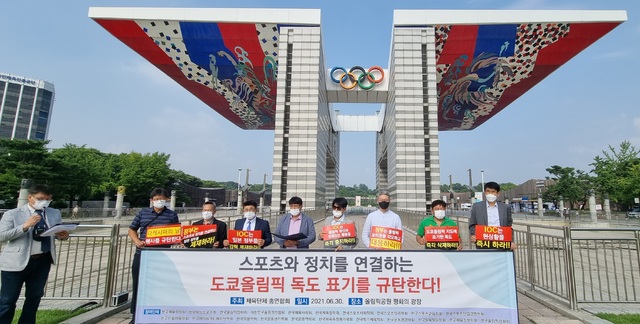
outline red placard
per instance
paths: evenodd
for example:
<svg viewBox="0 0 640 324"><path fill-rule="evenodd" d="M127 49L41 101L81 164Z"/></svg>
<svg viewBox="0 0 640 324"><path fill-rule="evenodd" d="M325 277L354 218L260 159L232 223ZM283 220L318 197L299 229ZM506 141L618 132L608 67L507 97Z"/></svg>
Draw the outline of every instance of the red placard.
<svg viewBox="0 0 640 324"><path fill-rule="evenodd" d="M260 239L262 239L262 231L260 230L249 231L237 230L229 230L228 233L229 249L259 249L260 247L258 241Z"/></svg>
<svg viewBox="0 0 640 324"><path fill-rule="evenodd" d="M480 249L503 249L507 250L511 249L512 235L512 228L508 227L490 226L476 225L476 247Z"/></svg>
<svg viewBox="0 0 640 324"><path fill-rule="evenodd" d="M356 234L355 223L344 223L342 224L325 226L322 228L323 236L323 240L327 241L332 240L343 238L355 238Z"/></svg>
<svg viewBox="0 0 640 324"><path fill-rule="evenodd" d="M402 245L402 230L394 228L378 226L371 226L370 241L369 247L379 249L400 250Z"/></svg>
<svg viewBox="0 0 640 324"><path fill-rule="evenodd" d="M148 226L145 239L145 246L168 245L177 244L181 242L181 224L172 224L174 225Z"/></svg>
<svg viewBox="0 0 640 324"><path fill-rule="evenodd" d="M182 226L182 242L185 246L190 248L205 247L212 247L215 242L215 238L217 230L217 225L213 224L209 225L198 225Z"/></svg>
<svg viewBox="0 0 640 324"><path fill-rule="evenodd" d="M424 237L425 241L430 242L458 242L459 240L458 227L454 226L444 226L440 227L432 226L428 226L424 228Z"/></svg>

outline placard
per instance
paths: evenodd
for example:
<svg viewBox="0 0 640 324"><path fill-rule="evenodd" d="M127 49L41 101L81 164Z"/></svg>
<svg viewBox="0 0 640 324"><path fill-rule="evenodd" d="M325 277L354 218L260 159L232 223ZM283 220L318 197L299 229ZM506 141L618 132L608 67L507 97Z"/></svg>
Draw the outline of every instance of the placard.
<svg viewBox="0 0 640 324"><path fill-rule="evenodd" d="M476 247L480 249L503 249L507 250L511 249L512 235L512 228L507 226L504 227L500 226L492 226L476 225Z"/></svg>
<svg viewBox="0 0 640 324"><path fill-rule="evenodd" d="M428 226L424 228L425 248L430 249L457 249L459 245L459 241L458 226Z"/></svg>
<svg viewBox="0 0 640 324"><path fill-rule="evenodd" d="M182 243L188 248L212 248L215 242L215 238L217 231L217 224L203 225L188 225L182 226Z"/></svg>
<svg viewBox="0 0 640 324"><path fill-rule="evenodd" d="M247 231L239 230L229 230L228 233L229 249L259 249L261 248L258 242L259 239L262 239L262 231L260 230Z"/></svg>
<svg viewBox="0 0 640 324"><path fill-rule="evenodd" d="M151 226L147 227L147 230L145 240L145 246L170 245L177 244L181 243L182 238L181 233L181 224L173 224L171 225Z"/></svg>
<svg viewBox="0 0 640 324"><path fill-rule="evenodd" d="M400 250L402 246L402 230L394 228L377 226L371 226L370 240L369 247L371 248L389 250Z"/></svg>
<svg viewBox="0 0 640 324"><path fill-rule="evenodd" d="M324 234L323 239L324 243L324 247L328 248L332 248L336 247L340 245L357 245L355 223L344 223L341 224L325 226L321 229Z"/></svg>

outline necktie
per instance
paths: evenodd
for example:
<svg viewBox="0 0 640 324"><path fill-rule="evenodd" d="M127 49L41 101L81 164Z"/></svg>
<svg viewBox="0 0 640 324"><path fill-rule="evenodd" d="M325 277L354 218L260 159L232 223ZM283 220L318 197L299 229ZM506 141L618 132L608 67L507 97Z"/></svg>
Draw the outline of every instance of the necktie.
<svg viewBox="0 0 640 324"><path fill-rule="evenodd" d="M36 213L41 216L41 220L36 224L36 228L40 229L39 230L39 234L40 234L48 229L43 211L44 210L36 210ZM44 253L50 252L51 248L51 238L49 237L38 237L40 238L41 246L41 251Z"/></svg>
<svg viewBox="0 0 640 324"><path fill-rule="evenodd" d="M251 230L251 222L253 221L249 220L247 223L246 229L244 230Z"/></svg>

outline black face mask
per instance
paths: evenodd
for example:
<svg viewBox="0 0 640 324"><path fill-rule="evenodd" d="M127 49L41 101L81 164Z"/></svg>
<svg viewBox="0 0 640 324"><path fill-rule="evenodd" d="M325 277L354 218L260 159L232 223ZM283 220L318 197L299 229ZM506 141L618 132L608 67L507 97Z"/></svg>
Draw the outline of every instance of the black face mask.
<svg viewBox="0 0 640 324"><path fill-rule="evenodd" d="M380 202L378 203L381 209L386 209L388 208L390 203L385 201Z"/></svg>

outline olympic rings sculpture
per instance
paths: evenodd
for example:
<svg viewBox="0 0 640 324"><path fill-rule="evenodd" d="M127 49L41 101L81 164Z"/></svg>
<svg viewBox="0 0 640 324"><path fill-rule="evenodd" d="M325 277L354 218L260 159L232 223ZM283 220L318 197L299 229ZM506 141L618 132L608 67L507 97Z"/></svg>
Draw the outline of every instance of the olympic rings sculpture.
<svg viewBox="0 0 640 324"><path fill-rule="evenodd" d="M362 90L371 90L376 84L381 82L384 78L384 70L378 66L374 66L365 71L365 69L360 66L354 66L348 71L342 67L334 67L330 72L331 80L336 83L339 83L342 88L346 90L353 90L357 84ZM380 77L376 79L372 71L376 71L380 73ZM336 71L342 71L339 77L335 78Z"/></svg>

